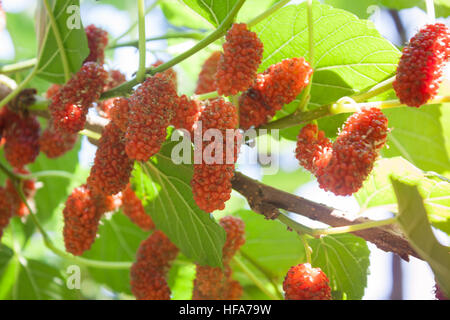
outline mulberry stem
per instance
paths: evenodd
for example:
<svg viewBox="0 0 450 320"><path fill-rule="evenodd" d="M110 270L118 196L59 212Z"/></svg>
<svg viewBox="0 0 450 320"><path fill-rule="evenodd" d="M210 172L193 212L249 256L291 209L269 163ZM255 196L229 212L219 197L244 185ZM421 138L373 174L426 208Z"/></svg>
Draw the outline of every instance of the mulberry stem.
<svg viewBox="0 0 450 320"><path fill-rule="evenodd" d="M397 222L397 218L392 218L376 221L372 221L365 223L341 227L337 227L321 229L314 229L312 235L316 237L326 235L349 233L362 230L389 225Z"/></svg>
<svg viewBox="0 0 450 320"><path fill-rule="evenodd" d="M27 60L26 60L11 64L1 66L0 69L0 74L9 74L23 71L28 69L31 68L36 65L37 61L36 57L31 59Z"/></svg>
<svg viewBox="0 0 450 320"><path fill-rule="evenodd" d="M146 57L146 46L145 23L145 0L138 0L138 9L139 43L139 67L136 76L136 81L141 82L145 79Z"/></svg>
<svg viewBox="0 0 450 320"><path fill-rule="evenodd" d="M281 8L286 4L290 2L290 0L281 0L270 8L256 17L247 23L248 28L250 28L254 26Z"/></svg>

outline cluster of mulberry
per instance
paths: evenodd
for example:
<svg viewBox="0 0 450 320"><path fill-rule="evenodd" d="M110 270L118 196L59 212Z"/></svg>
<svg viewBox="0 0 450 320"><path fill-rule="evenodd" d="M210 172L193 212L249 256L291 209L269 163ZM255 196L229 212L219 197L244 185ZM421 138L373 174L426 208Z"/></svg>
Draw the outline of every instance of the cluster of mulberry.
<svg viewBox="0 0 450 320"><path fill-rule="evenodd" d="M291 267L287 273L283 285L283 289L285 293L285 300L331 300L331 289L329 285L329 281L327 277L320 268L312 268L308 262L304 264L301 264Z"/></svg>
<svg viewBox="0 0 450 320"><path fill-rule="evenodd" d="M163 232L158 230L151 234L149 238L143 241L140 246L137 253L136 262L132 265L130 273L130 284L133 295L139 300L169 300L171 292L166 280L168 271L170 267L170 263L175 259L179 251L176 247L167 237Z"/></svg>
<svg viewBox="0 0 450 320"><path fill-rule="evenodd" d="M217 66L216 81L217 90L220 95L231 96L248 89L254 83L257 73L258 68L262 61L263 53L263 45L261 41L255 33L248 30L247 24L233 24L226 36L226 41L223 46L223 53Z"/></svg>
<svg viewBox="0 0 450 320"><path fill-rule="evenodd" d="M105 128L100 139L94 162L87 180L87 184L94 192L109 196L116 194L124 189L127 185L129 181L133 167L133 161L129 159L125 151L125 140L124 133L111 121Z"/></svg>
<svg viewBox="0 0 450 320"><path fill-rule="evenodd" d="M207 93L212 92L216 90L216 82L215 82L218 65L222 54L220 51L214 51L211 55L204 63L202 67L201 71L198 77L197 88L196 86L195 94L199 94L198 95Z"/></svg>
<svg viewBox="0 0 450 320"><path fill-rule="evenodd" d="M148 231L153 230L155 227L154 223L150 216L146 213L143 205L141 200L137 196L129 183L126 188L122 192L122 203L121 207L123 212L129 219L143 230Z"/></svg>
<svg viewBox="0 0 450 320"><path fill-rule="evenodd" d="M396 78L393 84L395 90L398 97L402 103L412 107L419 107L435 97L438 92L445 64L450 59L450 32L446 25L441 23L435 23L437 24L427 25L418 32L404 49L397 70Z"/></svg>
<svg viewBox="0 0 450 320"><path fill-rule="evenodd" d="M99 223L102 216L106 212L114 210L117 202L112 196L108 197L95 193L85 185L74 189L66 201L63 212L64 220L64 226L63 233L66 250L74 255L82 255L85 251L90 249L96 238Z"/></svg>
<svg viewBox="0 0 450 320"><path fill-rule="evenodd" d="M308 125L303 128L298 137L297 143L296 156L301 165L316 175L321 188L337 195L350 195L358 191L372 170L374 163L386 141L388 131L387 118L378 108L365 108L348 118L342 130L333 144L325 137L323 132L318 132L317 125Z"/></svg>
<svg viewBox="0 0 450 320"><path fill-rule="evenodd" d="M102 66L104 63L104 51L108 43L108 33L104 30L95 26L95 25L91 24L85 28L88 44L89 49L90 53L84 62L94 62L98 63Z"/></svg>
<svg viewBox="0 0 450 320"><path fill-rule="evenodd" d="M125 137L126 145L126 152L131 160L146 161L160 150L162 143L166 140L167 128L170 124L175 113L175 109L178 105L178 96L172 83L164 77L155 76L147 78L129 99L129 119Z"/></svg>
<svg viewBox="0 0 450 320"><path fill-rule="evenodd" d="M253 126L257 127L266 123L285 105L293 101L303 90L309 84L313 71L309 64L302 58L293 58L291 59L286 59L269 67L264 73L257 75L255 84L245 92L241 96L239 100L240 112L240 125L243 129L247 129Z"/></svg>
<svg viewBox="0 0 450 320"><path fill-rule="evenodd" d="M231 180L234 175L235 164L239 150L240 136L233 140L231 147L229 141L225 142L227 134L227 129L231 129L233 133L238 124L237 112L235 106L222 99L217 99L205 102L196 126L201 124L203 133L212 128L220 130L222 134L223 141L212 141L211 144L218 147L222 154L218 155L220 163L216 162L215 148L212 149L213 152L209 155L204 155L205 147L195 151L196 153L201 152L202 160L202 164L194 164L194 172L191 184L194 198L199 208L207 212L211 212L215 210L223 210L225 206L225 202L230 198L232 189L231 184ZM227 155L232 155L231 159ZM222 147L226 144L226 148Z"/></svg>
<svg viewBox="0 0 450 320"><path fill-rule="evenodd" d="M226 242L223 248L223 255L224 269L206 266L196 265L196 276L194 283L193 300L238 300L242 295L242 288L238 282L232 279L232 270L229 265L232 258L245 242L245 227L244 223L241 219L230 216L220 219L220 224L225 230L227 235Z"/></svg>
<svg viewBox="0 0 450 320"><path fill-rule="evenodd" d="M87 62L82 67L57 93L53 95L49 108L51 114L53 127L57 130L68 133L75 133L83 129L86 121L86 117L89 107L100 97L109 74L102 67L95 63L91 62Z"/></svg>

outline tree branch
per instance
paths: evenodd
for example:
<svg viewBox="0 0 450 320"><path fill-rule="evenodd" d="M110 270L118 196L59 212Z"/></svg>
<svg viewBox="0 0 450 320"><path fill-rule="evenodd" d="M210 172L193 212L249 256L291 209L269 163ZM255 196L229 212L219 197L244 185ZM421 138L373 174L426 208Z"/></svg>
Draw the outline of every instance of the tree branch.
<svg viewBox="0 0 450 320"><path fill-rule="evenodd" d="M270 219L274 218L280 214L279 209L299 214L306 217L329 225L333 227L338 227L370 222L370 219L363 217L358 217L349 213L341 211L277 189L261 183L246 176L237 171L232 181L233 188L245 197L253 211L261 214ZM409 255L420 258L417 253L413 250L406 238L398 228L394 225L385 226L354 232L352 233L374 244L381 249L388 252L394 252L407 261L409 260Z"/></svg>

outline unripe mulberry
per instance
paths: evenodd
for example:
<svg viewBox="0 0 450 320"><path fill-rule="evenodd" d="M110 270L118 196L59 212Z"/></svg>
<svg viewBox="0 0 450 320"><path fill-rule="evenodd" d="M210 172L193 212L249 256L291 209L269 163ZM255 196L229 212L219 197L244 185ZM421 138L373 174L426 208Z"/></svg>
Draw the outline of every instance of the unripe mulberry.
<svg viewBox="0 0 450 320"><path fill-rule="evenodd" d="M57 158L63 155L67 152L73 149L76 143L78 137L78 133L73 133L59 132L53 129L51 123L43 132L39 139L40 151L44 153L48 158Z"/></svg>
<svg viewBox="0 0 450 320"><path fill-rule="evenodd" d="M331 289L329 285L329 281L327 277L320 268L312 268L308 262L304 264L301 264L291 267L286 275L283 285L286 300L331 300Z"/></svg>
<svg viewBox="0 0 450 320"><path fill-rule="evenodd" d="M129 159L125 151L125 144L124 133L111 121L105 128L99 141L98 148L96 152L94 163L87 181L87 185L95 192L105 195L113 195L123 190L128 184L133 166L133 161Z"/></svg>
<svg viewBox="0 0 450 320"><path fill-rule="evenodd" d="M235 130L238 122L236 108L230 103L226 102L222 99L217 99L206 102L196 125L198 129L201 124L202 134L209 129L216 129L221 131L222 135L222 141L214 141L210 143L216 145L222 144L222 155L218 155L219 159L222 163L217 163L214 148L214 154L208 155L204 155L204 150L205 146L199 150L195 150L196 153L202 152L202 164L194 164L194 172L191 184L194 198L199 208L207 212L211 212L215 210L223 210L225 207L225 202L231 197L231 180L234 175L235 164L239 150L240 139L240 135L237 136L238 141L234 140L232 144L226 143L226 133L227 129ZM212 159L204 159L205 156L210 157L211 155ZM195 129L195 135L198 135L197 129Z"/></svg>
<svg viewBox="0 0 450 320"><path fill-rule="evenodd" d="M52 118L54 128L60 131L70 133L75 133L83 129L85 123L88 110L93 102L99 98L103 90L107 76L107 72L101 67L95 63L91 62L87 62L82 67L52 98L49 108Z"/></svg>
<svg viewBox="0 0 450 320"><path fill-rule="evenodd" d="M253 84L256 77L258 68L262 61L263 53L263 44L256 33L249 31L246 24L233 24L226 36L226 41L223 47L224 52L220 59L217 69L216 80L217 90L220 95L230 96L246 90Z"/></svg>
<svg viewBox="0 0 450 320"><path fill-rule="evenodd" d="M216 91L216 82L215 82L218 65L222 54L220 51L214 51L211 55L204 63L198 78L197 86L195 92L198 95Z"/></svg>
<svg viewBox="0 0 450 320"><path fill-rule="evenodd" d="M137 196L129 183L126 188L122 192L122 210L125 215L129 217L129 219L143 230L145 231L149 231L155 228L154 222L150 216L146 213L143 205L141 200Z"/></svg>
<svg viewBox="0 0 450 320"><path fill-rule="evenodd" d="M96 237L100 220L103 213L97 209L96 197L95 197L90 189L85 185L75 188L67 200L63 211L64 219L64 226L63 233L66 250L74 255L82 255L85 251L90 249Z"/></svg>
<svg viewBox="0 0 450 320"><path fill-rule="evenodd" d="M319 186L326 191L331 191L337 195L350 195L359 190L371 171L381 149L385 144L388 132L387 119L385 115L377 108L364 108L347 119L343 129L333 144L332 149L315 162L317 168L316 175L318 178Z"/></svg>
<svg viewBox="0 0 450 320"><path fill-rule="evenodd" d="M120 98L114 98L113 101L113 105L109 111L109 117L114 124L119 127L121 131L126 132L128 124L129 103L128 99L123 97L118 97Z"/></svg>
<svg viewBox="0 0 450 320"><path fill-rule="evenodd" d="M112 89L117 87L127 81L125 75L118 70L110 70L108 73L108 78L104 87L103 91L105 92ZM110 113L116 99L117 98L111 98L106 100L98 102L97 105L97 109L100 115L110 119L111 117Z"/></svg>
<svg viewBox="0 0 450 320"><path fill-rule="evenodd" d="M439 23L429 25L425 25L410 41L408 45L403 49L403 53L398 66L395 80L393 86L399 99L402 103L412 107L419 107L435 97L438 92L440 83L442 79L443 67L450 57L450 32L446 25Z"/></svg>
<svg viewBox="0 0 450 320"><path fill-rule="evenodd" d="M171 262L175 259L179 251L176 247L167 237L164 233L158 230L151 234L149 238L143 241L140 246L137 253L136 261L132 266L130 272L130 284L133 295L139 300L170 300L170 290L167 283L167 273L169 270Z"/></svg>
<svg viewBox="0 0 450 320"><path fill-rule="evenodd" d="M193 300L239 300L242 294L242 288L238 282L232 279L232 270L229 264L232 258L245 242L245 226L243 221L239 218L230 216L226 216L220 220L220 225L226 230L226 241L223 250L223 256L224 268L222 268L196 265L196 277L194 281Z"/></svg>
<svg viewBox="0 0 450 320"><path fill-rule="evenodd" d="M4 187L0 187L0 239L2 238L3 232L5 228L9 225L9 222L13 214L13 210L12 205L11 198L8 191Z"/></svg>
<svg viewBox="0 0 450 320"><path fill-rule="evenodd" d="M14 167L21 168L30 163L33 163L39 154L39 145L40 125L35 116L28 115L30 116L11 116L10 119L14 119L12 123L7 124L2 136L5 138L4 155L7 161Z"/></svg>
<svg viewBox="0 0 450 320"><path fill-rule="evenodd" d="M285 105L293 101L303 90L309 84L313 70L303 57L298 58L286 59L269 67L264 73L258 74L255 84L245 92L241 96L239 100L240 124L243 129L247 129L253 126L258 127L268 122L275 114L279 110Z"/></svg>
<svg viewBox="0 0 450 320"><path fill-rule="evenodd" d="M95 62L100 64L104 64L104 51L108 43L108 33L104 30L95 26L95 25L91 24L85 28L86 35L87 37L89 50L90 52L88 56L84 62Z"/></svg>
<svg viewBox="0 0 450 320"><path fill-rule="evenodd" d="M303 127L298 136L297 139L296 157L299 161L300 165L309 171L315 173L317 169L316 165L316 161L324 156L332 147L332 142L326 137L324 132L318 130L318 126L315 124L308 124Z"/></svg>
<svg viewBox="0 0 450 320"><path fill-rule="evenodd" d="M196 100L192 100L188 97L186 95L182 95L179 100L179 104L175 111L175 115L172 121L172 123L176 129L184 129L193 134L193 129L195 122L199 119L201 110L201 106L200 102Z"/></svg>
<svg viewBox="0 0 450 320"><path fill-rule="evenodd" d="M134 93L129 100L129 120L126 135L126 151L131 160L146 161L158 152L166 138L167 132L167 128L170 124L175 113L175 109L178 105L178 97L173 85L164 78L164 77L148 77L144 82Z"/></svg>
<svg viewBox="0 0 450 320"><path fill-rule="evenodd" d="M15 186L12 180L8 179L6 181L6 189L8 192L11 200L12 214L21 217L27 216L30 212L26 204L22 200L22 199L17 191ZM36 191L35 179L25 179L21 181L20 188L21 186L23 194L28 203L32 201L35 195ZM17 174L25 175L30 173L25 169L16 169L13 171Z"/></svg>

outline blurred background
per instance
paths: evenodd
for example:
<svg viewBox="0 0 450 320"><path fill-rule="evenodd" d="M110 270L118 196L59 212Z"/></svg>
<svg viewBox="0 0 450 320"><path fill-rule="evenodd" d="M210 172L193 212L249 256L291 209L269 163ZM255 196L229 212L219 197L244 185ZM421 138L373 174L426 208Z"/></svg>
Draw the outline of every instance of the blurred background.
<svg viewBox="0 0 450 320"><path fill-rule="evenodd" d="M408 263L389 253L379 250L373 245L368 243L371 250L370 263L370 273L364 299L434 299L434 277L428 265L423 261L413 258ZM336 208L356 213L360 210L357 201L352 197L338 197L319 189L317 184L308 173L299 167L294 155L295 142L282 140L278 143L280 154L278 165L281 171L273 181L269 176L264 176L264 168L256 164L248 165L242 160L256 152L255 149L245 148L242 152L239 170L253 178L260 179L275 186L286 183L286 176L291 184L297 184L289 187L298 195L323 203ZM20 24L20 34L12 35L6 29L0 33L0 62L8 63L23 60L35 56L36 48L34 26L34 11L37 0L2 0L4 8L15 19L8 19L8 23ZM355 10L365 10L368 19L374 22L380 33L400 48L415 34L420 27L427 23L427 13L418 7L397 11L374 6L364 7L365 1L350 1L355 4ZM106 0L81 0L81 15L84 26L93 24L108 31L111 40L125 33L136 20L136 6L134 1ZM138 50L132 47L124 47L108 52L107 63L110 68L119 69L130 78L138 67ZM192 41L161 40L147 43L147 60L150 64L159 59L166 60L192 45ZM190 95L194 88L200 65L188 61L175 68L179 75L180 83L184 84L179 90ZM163 35L169 30L176 28L168 23L162 11L158 7L147 15L147 37ZM87 168L93 163L95 148L84 138L79 156L80 163ZM447 68L446 77L442 90L450 93L449 68ZM436 232L438 238L444 245L450 245L450 240L445 234ZM122 37L122 42L137 39L137 30ZM233 199L226 209L232 211L233 203L244 201L235 193ZM259 141L260 145L259 152L266 145L267 141ZM449 25L450 18L436 19ZM205 59L208 53L199 53L198 59ZM384 216L385 212L374 212L372 216ZM304 2L300 0L292 0L291 4ZM148 0L146 6L151 6L154 1ZM338 5L341 1L332 1Z"/></svg>

